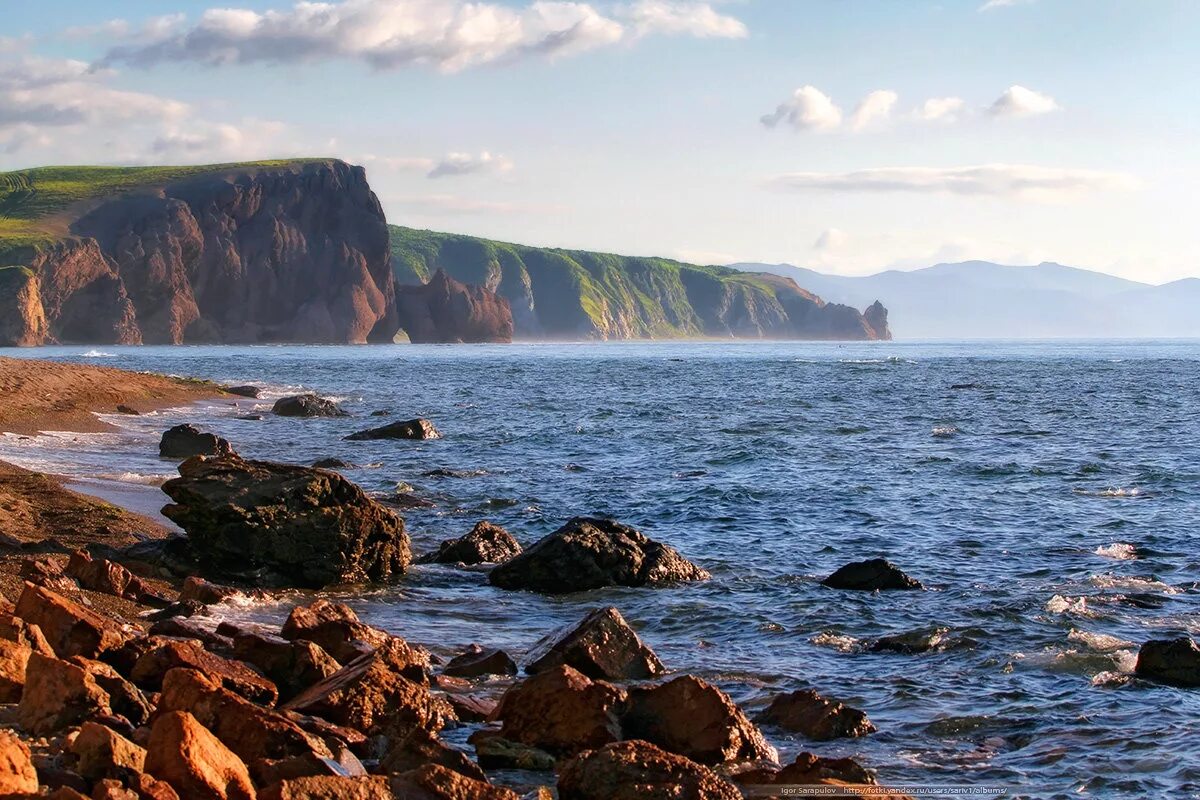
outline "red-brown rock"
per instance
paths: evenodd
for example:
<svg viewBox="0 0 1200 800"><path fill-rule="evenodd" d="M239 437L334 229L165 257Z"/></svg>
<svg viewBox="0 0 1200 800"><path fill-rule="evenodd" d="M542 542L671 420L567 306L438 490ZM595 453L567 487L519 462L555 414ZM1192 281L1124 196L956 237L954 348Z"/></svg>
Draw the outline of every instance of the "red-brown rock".
<svg viewBox="0 0 1200 800"><path fill-rule="evenodd" d="M25 686L18 709L18 719L23 729L35 735L46 735L94 716L111 714L110 698L87 670L74 664L32 653L27 668Z"/></svg>
<svg viewBox="0 0 1200 800"><path fill-rule="evenodd" d="M128 720L131 725L136 726L144 724L149 718L152 708L148 699L138 688L123 677L109 664L75 655L68 662L85 670L100 688L109 695L109 705L113 713L121 716Z"/></svg>
<svg viewBox="0 0 1200 800"><path fill-rule="evenodd" d="M256 795L246 765L189 713L172 711L159 716L154 723L148 742L145 769L152 775L169 783L181 796L190 800L255 800Z"/></svg>
<svg viewBox="0 0 1200 800"><path fill-rule="evenodd" d="M219 603L228 598L239 594L239 589L214 583L197 576L189 576L185 581L180 591L179 600L184 601L192 600L206 605Z"/></svg>
<svg viewBox="0 0 1200 800"><path fill-rule="evenodd" d="M404 772L428 763L435 763L460 774L477 780L486 781L487 777L479 766L464 753L448 746L438 739L436 735L418 727L405 736L392 741L388 751L380 763L380 771L386 773Z"/></svg>
<svg viewBox="0 0 1200 800"><path fill-rule="evenodd" d="M237 633L233 640L233 652L237 658L256 667L277 685L282 700L287 700L309 687L337 672L342 667L335 659L316 643L304 640L289 641L281 637L250 632Z"/></svg>
<svg viewBox="0 0 1200 800"><path fill-rule="evenodd" d="M400 326L414 343L512 342L513 322L510 306L506 299L481 286L467 285L452 278L439 268L424 286L401 286L397 291L397 307L399 312Z"/></svg>
<svg viewBox="0 0 1200 800"><path fill-rule="evenodd" d="M437 764L426 764L416 769L390 776L390 785L394 796L408 800L519 800L518 795L510 789L494 786L486 782L467 777Z"/></svg>
<svg viewBox="0 0 1200 800"><path fill-rule="evenodd" d="M144 772L146 750L105 726L92 721L86 721L67 749L77 757L76 771L86 779L94 781L106 778L118 779L126 775Z"/></svg>
<svg viewBox="0 0 1200 800"><path fill-rule="evenodd" d="M858 737L874 732L876 728L862 711L823 697L813 690L801 690L778 695L757 719L760 723L774 725L788 731L800 733L813 741L822 741L845 737Z"/></svg>
<svg viewBox="0 0 1200 800"><path fill-rule="evenodd" d="M642 739L703 764L714 765L732 761L777 760L777 751L724 692L695 676L685 675L659 685L634 687L629 690L627 710L620 720L627 739Z"/></svg>
<svg viewBox="0 0 1200 800"><path fill-rule="evenodd" d="M260 791L257 800L393 800L397 797L392 792L388 778L384 776L350 777L335 777L321 776L284 780Z"/></svg>
<svg viewBox="0 0 1200 800"><path fill-rule="evenodd" d="M330 601L322 598L306 606L298 606L291 611L281 631L283 638L290 640L300 639L316 643L341 663L345 664L385 643L390 638L387 633L362 623L352 609L347 605Z"/></svg>
<svg viewBox="0 0 1200 800"><path fill-rule="evenodd" d="M38 626L53 650L61 658L77 655L93 658L106 651L120 646L128 637L116 623L48 589L27 583L17 603L15 614L28 623Z"/></svg>
<svg viewBox="0 0 1200 800"><path fill-rule="evenodd" d="M26 669L32 650L28 647L20 643L0 639L0 703L18 703L24 688L26 677Z"/></svg>
<svg viewBox="0 0 1200 800"><path fill-rule="evenodd" d="M34 651L47 656L54 656L55 654L38 625L31 624L11 613L0 612L0 639L24 645Z"/></svg>
<svg viewBox="0 0 1200 800"><path fill-rule="evenodd" d="M594 682L573 668L563 665L536 675L510 688L501 700L495 716L504 722L500 733L505 738L540 748L557 756L574 754L583 750L599 747L622 738L618 717L625 695L623 689L601 682Z"/></svg>
<svg viewBox="0 0 1200 800"><path fill-rule="evenodd" d="M643 741L634 740L616 743L580 754L563 765L557 784L560 800L741 800L742 794L735 786L704 766Z"/></svg>
<svg viewBox="0 0 1200 800"><path fill-rule="evenodd" d="M90 590L136 600L143 585L130 571L120 564L103 559L94 559L85 551L76 551L71 555L65 570L65 574L75 579L80 587Z"/></svg>
<svg viewBox="0 0 1200 800"><path fill-rule="evenodd" d="M7 731L0 730L0 796L17 795L27 793L34 794L38 793L38 777L32 762L29 748L15 735Z"/></svg>
<svg viewBox="0 0 1200 800"><path fill-rule="evenodd" d="M169 670L179 667L184 667L197 670L220 682L225 687L257 703L272 705L278 700L278 691L274 684L262 675L241 661L226 659L209 652L194 641L165 640L143 654L137 659L130 674L133 681L144 688L155 690L161 689L163 678Z"/></svg>
<svg viewBox="0 0 1200 800"><path fill-rule="evenodd" d="M442 670L444 674L453 677L469 678L490 675L514 675L518 672L516 665L508 654L499 649L486 649L478 645L471 645L467 650L451 659Z"/></svg>
<svg viewBox="0 0 1200 800"><path fill-rule="evenodd" d="M651 649L645 645L616 608L608 607L591 611L580 623L552 633L538 642L527 656L526 673L533 674L561 664L567 664L593 679L619 680L650 678L664 673L664 666Z"/></svg>

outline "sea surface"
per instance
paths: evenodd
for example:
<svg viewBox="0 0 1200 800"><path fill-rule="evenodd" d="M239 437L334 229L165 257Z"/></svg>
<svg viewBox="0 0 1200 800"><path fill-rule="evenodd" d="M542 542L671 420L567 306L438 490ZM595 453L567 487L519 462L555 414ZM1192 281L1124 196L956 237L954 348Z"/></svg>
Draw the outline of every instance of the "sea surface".
<svg viewBox="0 0 1200 800"><path fill-rule="evenodd" d="M865 710L880 730L865 738L816 744L766 728L786 759L801 751L860 758L889 783L1006 787L1011 797L1200 797L1200 693L1131 680L1138 645L1148 639L1200 632L1200 342L1061 342L705 343L475 346L60 348L0 352L266 385L265 400L205 404L138 417L112 416L121 433L0 438L0 458L74 477L78 485L150 510L166 499L156 488L174 469L155 454L160 432L185 419L224 435L246 456L302 463L334 456L362 465L345 475L373 493L410 492L434 505L404 512L418 554L488 518L529 544L576 515L609 515L672 545L714 574L710 582L660 589L609 589L553 598L490 588L484 570L417 565L399 585L348 596L365 620L449 656L474 641L520 654L542 635L600 605L616 605L672 670L698 674L728 690L752 715L776 692L808 687ZM927 591L866 594L829 590L818 581L845 562L884 555L927 585ZM346 442L344 434L383 423L374 411L433 419L445 438L421 442ZM273 398L305 389L338 398L353 418L285 420L268 414ZM918 655L868 650L877 636L944 628L939 646ZM227 609L229 615L278 623L288 603Z"/></svg>

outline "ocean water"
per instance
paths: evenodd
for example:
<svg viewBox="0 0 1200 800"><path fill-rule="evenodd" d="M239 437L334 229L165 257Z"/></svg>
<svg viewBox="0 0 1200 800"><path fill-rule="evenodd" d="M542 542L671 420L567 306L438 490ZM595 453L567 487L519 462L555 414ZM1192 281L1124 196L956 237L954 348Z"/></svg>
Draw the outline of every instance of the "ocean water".
<svg viewBox="0 0 1200 800"><path fill-rule="evenodd" d="M710 582L662 589L609 589L555 598L492 589L484 571L417 565L400 584L348 597L366 620L448 656L475 641L518 655L546 632L604 604L616 605L672 670L698 674L728 690L753 715L776 692L808 687L866 710L880 731L862 739L817 744L767 728L768 736L788 759L801 750L859 757L889 783L987 785L1028 797L1180 797L1200 795L1200 693L1131 680L1137 645L1149 638L1200 633L1200 342L1183 342L881 343L872 344L716 343L418 347L60 348L3 352L268 385L270 397L114 418L121 433L0 439L0 458L76 477L95 492L121 491L130 504L151 509L165 499L155 488L174 468L155 455L158 433L185 418L228 437L243 455L303 463L336 456L363 466L344 473L370 492L391 493L404 484L434 506L404 512L418 553L489 518L529 544L575 515L610 515L672 545L714 574ZM884 555L929 587L927 591L871 594L834 592L817 581L845 562ZM380 409L434 420L446 438L423 442L345 442L344 434L385 421L366 415ZM304 389L339 398L354 418L286 420L267 414L272 398ZM864 646L879 635L946 628L940 647L920 655L869 652ZM288 606L280 604L226 610L231 615L278 623Z"/></svg>

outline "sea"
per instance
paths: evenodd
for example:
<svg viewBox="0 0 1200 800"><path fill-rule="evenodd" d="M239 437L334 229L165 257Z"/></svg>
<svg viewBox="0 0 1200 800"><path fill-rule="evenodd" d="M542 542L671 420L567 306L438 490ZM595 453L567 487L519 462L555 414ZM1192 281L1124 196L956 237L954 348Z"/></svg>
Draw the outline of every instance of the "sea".
<svg viewBox="0 0 1200 800"><path fill-rule="evenodd" d="M430 505L403 511L417 554L487 518L530 544L579 514L613 517L673 546L713 574L707 582L655 589L613 588L554 597L491 588L484 569L418 564L395 586L335 593L367 621L449 657L475 642L521 656L538 638L600 606L615 605L673 672L696 674L722 687L753 716L777 693L806 687L865 710L879 731L866 737L819 743L765 728L787 761L802 751L859 758L890 785L968 786L1033 798L1200 797L1200 693L1133 679L1137 647L1147 639L1200 634L1200 341L829 343L731 342L551 344L472 346L53 347L0 353L263 385L263 399L207 402L139 416L107 415L119 432L0 438L0 459L71 477L71 485L152 514L166 501L158 486L174 474L174 464L157 456L157 438L169 426L186 420L228 438L243 456L303 464L334 456L356 464L344 475L380 498L405 493ZM826 589L819 581L845 562L883 556L926 585L925 591L860 593ZM352 431L413 416L431 418L445 437L426 441L343 441ZM306 390L334 398L354 416L332 420L271 416L273 399ZM306 595L293 593L276 600L222 608L228 618L276 624ZM874 652L872 641L900 633L933 645L923 652Z"/></svg>

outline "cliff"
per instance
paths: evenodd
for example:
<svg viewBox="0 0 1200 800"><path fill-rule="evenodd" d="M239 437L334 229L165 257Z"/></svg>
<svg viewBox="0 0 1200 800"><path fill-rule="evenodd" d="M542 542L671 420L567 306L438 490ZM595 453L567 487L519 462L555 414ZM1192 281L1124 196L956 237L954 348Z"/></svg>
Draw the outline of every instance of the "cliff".
<svg viewBox="0 0 1200 800"><path fill-rule="evenodd" d="M444 270L438 269L426 285L399 287L397 294L397 307L400 325L413 343L457 343L512 342L514 327L509 302L488 289L478 286L469 286L448 276Z"/></svg>
<svg viewBox="0 0 1200 800"><path fill-rule="evenodd" d="M34 273L25 267L14 267L0 268L0 346L6 347L35 345L44 340L48 329L41 300L38 281Z"/></svg>
<svg viewBox="0 0 1200 800"><path fill-rule="evenodd" d="M361 169L333 159L172 168L47 168L0 174L0 260L28 268L24 300L0 287L0 305L26 307L25 322L3 334L12 343L37 344L51 341L93 343L282 342L347 343L390 340L398 328L385 216ZM28 298L39 297L44 325L38 331L36 304Z"/></svg>
<svg viewBox="0 0 1200 800"><path fill-rule="evenodd" d="M515 336L522 339L608 339L696 337L849 340L889 339L886 310L878 303L864 314L848 306L827 303L787 278L720 267L692 265L662 258L638 258L593 252L530 247L471 237L390 226L392 262L398 285L419 285L440 269L458 281L480 285L506 299L510 305Z"/></svg>

